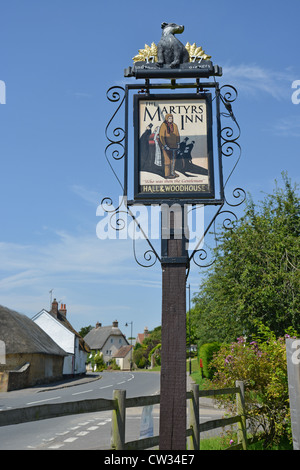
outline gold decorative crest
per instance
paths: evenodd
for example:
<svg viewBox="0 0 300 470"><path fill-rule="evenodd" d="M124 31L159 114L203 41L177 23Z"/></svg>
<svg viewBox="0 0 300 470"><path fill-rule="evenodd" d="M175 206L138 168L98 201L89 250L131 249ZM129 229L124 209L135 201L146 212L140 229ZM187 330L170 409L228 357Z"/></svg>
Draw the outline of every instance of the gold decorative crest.
<svg viewBox="0 0 300 470"><path fill-rule="evenodd" d="M187 44L185 46L189 54L190 60L190 62L194 62L199 59L206 60L212 59L211 58L211 56L206 54L202 47L197 47L195 42L192 46L188 41Z"/></svg>
<svg viewBox="0 0 300 470"><path fill-rule="evenodd" d="M156 45L153 41L150 47L146 43L144 49L139 49L139 52L133 59L134 62L140 61L153 62L157 62L157 47Z"/></svg>
<svg viewBox="0 0 300 470"><path fill-rule="evenodd" d="M135 62L141 61L150 62L157 62L157 46L153 41L150 46L146 44L144 49L139 49L138 54L131 59ZM211 59L211 56L206 54L202 47L197 47L195 42L191 45L188 41L185 47L189 54L189 62L195 62L198 60L207 60Z"/></svg>

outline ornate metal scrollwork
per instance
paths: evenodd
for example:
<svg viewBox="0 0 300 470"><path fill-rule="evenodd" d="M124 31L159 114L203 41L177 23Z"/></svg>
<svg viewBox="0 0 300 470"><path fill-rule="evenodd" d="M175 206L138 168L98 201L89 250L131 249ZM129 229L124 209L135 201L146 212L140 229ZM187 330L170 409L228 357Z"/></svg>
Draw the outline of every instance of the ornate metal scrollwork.
<svg viewBox="0 0 300 470"><path fill-rule="evenodd" d="M240 187L235 188L232 192L233 201L229 202L228 197L225 191L226 186L238 164L241 157L241 147L237 140L240 138L241 132L240 127L233 112L232 105L237 98L238 94L236 89L230 85L225 85L220 88L219 93L220 100L224 106L225 110L220 112L221 118L230 118L235 126L233 129L231 123L220 129L221 151L222 158L235 158L234 164L227 177L223 186L224 194L224 202L216 212L205 231L204 237L208 234L211 229L217 246L218 240L216 225L221 219L221 228L227 230L231 230L238 219L236 215L232 210L226 209L225 203L231 208L239 207L246 199L246 192ZM193 260L196 265L203 268L211 266L215 261L212 248L208 249L201 247L201 249L195 249L191 255L189 260ZM209 250L213 254L210 258L208 254ZM221 217L225 217L223 221Z"/></svg>
<svg viewBox="0 0 300 470"><path fill-rule="evenodd" d="M105 133L106 137L109 142L105 149L105 157L115 177L122 189L124 195L120 199L119 204L115 207L111 198L107 197L103 198L101 202L101 207L106 214L110 214L109 221L110 228L118 232L120 232L127 227L127 217L131 217L134 222L136 227L142 232L143 236L151 248L144 252L143 257L144 262L139 261L137 254L136 243L134 233L132 237L134 258L139 265L145 267L151 267L160 259L153 246L137 220L133 213L127 205L127 198L125 195L125 186L119 177L112 164L112 160L119 161L124 160L124 168L127 164L125 150L125 146L126 130L118 125L114 126L114 121L124 102L126 95L126 90L120 86L113 86L107 90L107 99L111 102L118 104L117 108L106 126Z"/></svg>
<svg viewBox="0 0 300 470"><path fill-rule="evenodd" d="M125 156L125 148L124 144L125 138L125 130L121 127L113 127L111 132L111 126L118 112L122 106L125 99L125 89L119 86L115 86L110 88L107 92L107 96L108 100L115 103L119 103L118 107L106 126L105 135L109 142L105 149L105 156L108 163L110 167L121 187L124 193L124 186L117 174L112 165L111 158L115 160L122 160Z"/></svg>
<svg viewBox="0 0 300 470"><path fill-rule="evenodd" d="M198 267L210 267L214 262L214 256L209 256L209 252L213 253L213 249L201 246L204 238L211 232L214 237L214 243L218 244L217 226L227 230L231 230L238 218L232 210L244 202L246 198L246 192L240 187L235 188L229 196L225 192L226 187L241 157L241 148L238 140L241 134L240 127L234 114L232 106L238 95L237 91L232 85L224 85L220 89L216 83L215 92L220 104L224 107L217 117L220 123L219 132L220 145L219 150L219 164L228 159L228 163L233 162L232 166L221 188L223 196L215 213L205 230L204 235L189 257L189 261L193 260ZM142 261L138 257L135 237L133 235L133 251L135 260L140 266L147 267L153 266L157 260L161 261L154 247L140 225L137 219L127 204L127 181L122 181L113 167L113 162L123 161L124 167L124 176L127 170L126 140L127 124L123 127L115 124L117 115L126 99L127 90L120 86L112 86L107 92L107 100L118 105L106 127L105 134L108 141L105 151L105 157L111 169L123 192L123 198L115 208L110 197L105 197L100 204L102 208L110 217L109 221L110 227L120 233L127 226L125 218L130 216L150 247L142 254ZM223 126L223 120L230 122Z"/></svg>

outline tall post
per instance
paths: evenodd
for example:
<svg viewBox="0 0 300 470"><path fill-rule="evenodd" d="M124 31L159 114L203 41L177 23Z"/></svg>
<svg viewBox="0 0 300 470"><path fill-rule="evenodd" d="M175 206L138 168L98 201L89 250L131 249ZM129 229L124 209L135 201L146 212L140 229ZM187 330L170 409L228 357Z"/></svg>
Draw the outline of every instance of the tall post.
<svg viewBox="0 0 300 470"><path fill-rule="evenodd" d="M242 381L236 381L235 383L236 387L240 387L240 392L236 394L237 411L237 415L241 416L241 420L238 424L238 440L239 444L241 441L243 450L247 450L247 435L246 428L245 405L245 397L244 382Z"/></svg>
<svg viewBox="0 0 300 470"><path fill-rule="evenodd" d="M192 394L192 398L189 401L189 428L192 428L193 434L189 437L188 442L188 446L189 450L200 450L200 444L199 421L199 388L198 384L192 384L191 390Z"/></svg>
<svg viewBox="0 0 300 470"><path fill-rule="evenodd" d="M112 413L112 427L111 444L111 448L118 450L123 450L125 442L125 429L126 409L125 405L126 395L126 391L117 389L113 391L113 399L115 403L115 407Z"/></svg>
<svg viewBox="0 0 300 470"><path fill-rule="evenodd" d="M162 331L161 374L160 424L160 450L186 450L186 445L186 270L188 259L185 245L186 241L184 234L184 215L183 208L179 205L174 204L171 208L162 206L162 311ZM166 238L166 232L170 229L170 238ZM181 220L180 228L174 221Z"/></svg>

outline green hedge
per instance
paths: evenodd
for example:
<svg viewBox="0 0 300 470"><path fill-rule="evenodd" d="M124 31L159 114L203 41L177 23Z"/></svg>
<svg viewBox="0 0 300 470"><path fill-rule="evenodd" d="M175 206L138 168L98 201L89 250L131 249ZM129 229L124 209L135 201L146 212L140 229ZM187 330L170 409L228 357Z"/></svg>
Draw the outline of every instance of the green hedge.
<svg viewBox="0 0 300 470"><path fill-rule="evenodd" d="M212 378L214 374L214 370L211 368L209 366L213 358L213 355L218 352L221 346L221 343L215 342L211 342L213 343L208 343L202 344L202 345L198 350L198 360L202 359L203 367L203 376L207 378L208 379L212 379Z"/></svg>

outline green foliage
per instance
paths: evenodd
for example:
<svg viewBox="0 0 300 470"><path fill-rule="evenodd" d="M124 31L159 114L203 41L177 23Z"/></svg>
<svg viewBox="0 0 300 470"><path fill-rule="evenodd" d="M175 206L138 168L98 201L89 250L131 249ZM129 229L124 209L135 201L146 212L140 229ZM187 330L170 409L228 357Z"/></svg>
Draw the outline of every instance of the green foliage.
<svg viewBox="0 0 300 470"><path fill-rule="evenodd" d="M89 365L90 363L93 370L94 370L95 365L96 367L95 371L101 371L105 369L106 367L106 365L103 359L103 357L102 353L98 352L93 350L88 356L87 358L87 362Z"/></svg>
<svg viewBox="0 0 300 470"><path fill-rule="evenodd" d="M278 442L284 437L291 439L290 417L287 372L285 340L282 336L277 339L274 333L260 322L257 322L257 334L254 341L247 343L244 337L239 338L231 344L222 346L210 365L216 369L212 384L216 388L234 387L236 379L244 381L246 389L245 397L246 401L246 411L247 421L251 427L251 434L256 434L262 431L265 446ZM230 396L225 396L219 400L234 411L235 403Z"/></svg>
<svg viewBox="0 0 300 470"><path fill-rule="evenodd" d="M199 349L199 354L198 352L199 359L201 358L202 359L203 367L203 375L208 379L212 379L213 376L215 371L211 366L210 368L211 361L213 360L214 354L216 354L219 350L221 346L221 343L215 342L211 343L207 343L202 345Z"/></svg>
<svg viewBox="0 0 300 470"><path fill-rule="evenodd" d="M155 330L150 331L148 336L143 340L142 344L138 343L135 345L133 353L133 360L138 368L144 368L150 366L151 362L151 353L155 351L156 352L155 359L155 363L159 365L160 363L160 355L161 333L161 325L153 329Z"/></svg>
<svg viewBox="0 0 300 470"><path fill-rule="evenodd" d="M147 352L147 348L142 346L140 343L138 346L134 348L133 355L133 360L137 367L140 368L145 368L148 364L148 360L146 356Z"/></svg>
<svg viewBox="0 0 300 470"><path fill-rule="evenodd" d="M148 359L151 365L151 361L152 355L154 358L154 366L158 365L159 367L161 364L161 354L160 356L161 350L161 343L159 343L149 352Z"/></svg>
<svg viewBox="0 0 300 470"><path fill-rule="evenodd" d="M289 326L297 328L300 311L300 200L297 186L293 187L287 176L283 175L284 188L280 188L276 185L274 192L268 196L257 206L249 199L243 216L234 225L233 229L223 231L219 238L219 245L215 252L216 261L208 271L197 295L193 300L194 306L192 313L193 322L198 325L198 337L201 343L217 341L228 342L232 341L238 336L256 334L255 319L261 320L280 337Z"/></svg>
<svg viewBox="0 0 300 470"><path fill-rule="evenodd" d="M83 339L93 328L90 324L89 326L83 327L80 329L79 334Z"/></svg>
<svg viewBox="0 0 300 470"><path fill-rule="evenodd" d="M107 368L110 370L120 370L120 367L117 365L116 360L114 357L110 362L109 366Z"/></svg>

